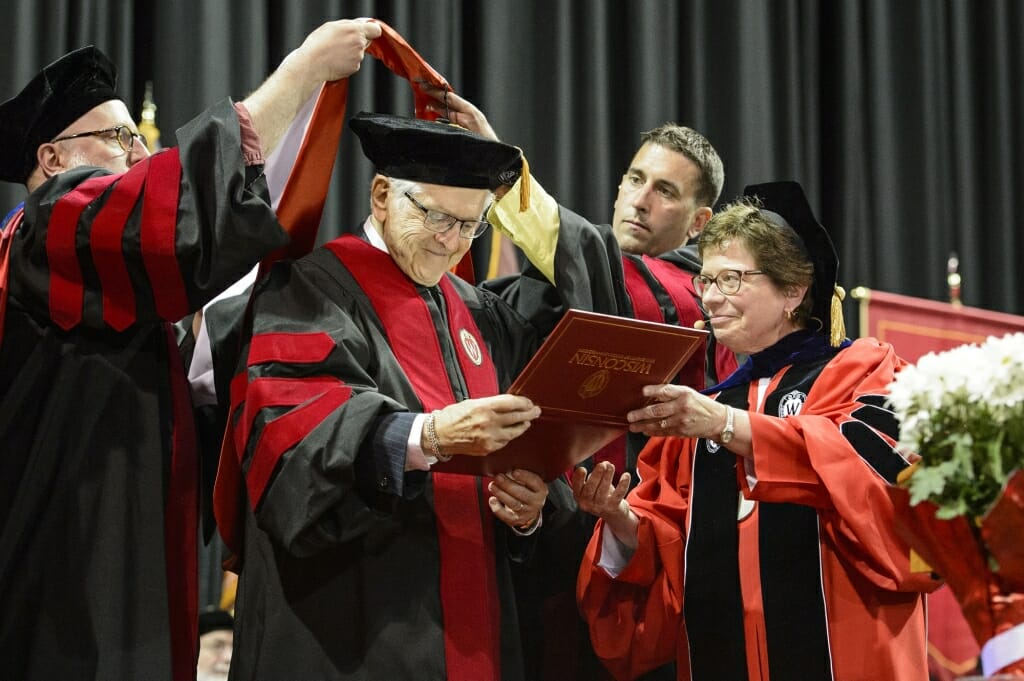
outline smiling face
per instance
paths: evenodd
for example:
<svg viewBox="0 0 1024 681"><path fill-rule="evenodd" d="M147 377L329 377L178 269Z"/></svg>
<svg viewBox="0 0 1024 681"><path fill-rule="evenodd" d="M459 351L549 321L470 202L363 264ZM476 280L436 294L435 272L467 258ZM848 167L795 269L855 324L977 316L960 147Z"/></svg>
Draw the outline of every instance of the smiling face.
<svg viewBox="0 0 1024 681"><path fill-rule="evenodd" d="M460 236L458 224L442 234L433 232L424 227L424 212L404 196L404 191L396 191L387 177L376 175L371 188L371 202L374 220L380 227L381 235L393 260L408 277L417 283L426 286L435 286L448 270L456 265L470 248L472 241ZM420 183L411 187L410 194L427 209L441 211L461 219L479 220L493 195L486 189L473 189Z"/></svg>
<svg viewBox="0 0 1024 681"><path fill-rule="evenodd" d="M731 295L724 295L715 283L707 286L702 297L703 303L709 314L716 341L736 353L752 354L770 346L799 328L787 314L799 306L807 290L807 286L795 286L785 290L778 287L769 276L762 274L743 275L738 291ZM743 272L760 270L760 266L741 239L733 239L724 243L721 249L712 249L705 252L701 274L714 279L724 270L735 270Z"/></svg>
<svg viewBox="0 0 1024 681"><path fill-rule="evenodd" d="M621 249L629 253L656 256L682 246L689 238L698 234L711 215L710 207L697 207L693 191L699 176L699 168L683 154L658 144L648 142L643 144L634 157L620 184L614 208L613 230Z"/></svg>

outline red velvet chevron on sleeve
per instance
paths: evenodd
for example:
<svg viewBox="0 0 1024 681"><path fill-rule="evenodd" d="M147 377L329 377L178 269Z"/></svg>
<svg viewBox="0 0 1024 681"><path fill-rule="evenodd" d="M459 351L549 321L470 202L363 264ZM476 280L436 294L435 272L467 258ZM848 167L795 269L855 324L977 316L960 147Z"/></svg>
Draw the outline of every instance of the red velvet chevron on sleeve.
<svg viewBox="0 0 1024 681"><path fill-rule="evenodd" d="M309 379L257 379L250 384L244 409L242 431L247 436L257 415L264 407L302 405L267 423L260 434L246 477L246 483L251 507L255 511L259 504L281 457L349 399L353 390L338 379L329 377L317 377Z"/></svg>
<svg viewBox="0 0 1024 681"><path fill-rule="evenodd" d="M149 167L146 181L140 235L140 241L143 259L153 292L157 313L163 319L170 321L180 319L189 312L190 307L176 254L177 212L180 186L181 168L178 148L172 148L157 153L148 159Z"/></svg>
<svg viewBox="0 0 1024 681"><path fill-rule="evenodd" d="M148 164L144 160L122 175L115 184L106 201L95 216L89 236L92 259L99 278L103 304L103 317L106 324L118 331L123 331L136 320L136 301L122 245L127 220L142 193L145 177L144 171Z"/></svg>
<svg viewBox="0 0 1024 681"><path fill-rule="evenodd" d="M46 236L46 248L50 277L49 305L51 318L61 329L68 330L81 323L83 311L84 285L76 247L77 226L80 215L87 206L100 195L120 176L108 175L88 179L60 199L53 208Z"/></svg>

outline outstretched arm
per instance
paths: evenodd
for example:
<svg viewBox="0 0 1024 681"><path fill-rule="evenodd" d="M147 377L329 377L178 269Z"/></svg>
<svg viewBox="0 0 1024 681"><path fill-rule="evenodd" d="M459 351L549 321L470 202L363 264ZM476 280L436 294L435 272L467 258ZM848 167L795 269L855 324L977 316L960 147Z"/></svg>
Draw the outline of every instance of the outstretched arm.
<svg viewBox="0 0 1024 681"><path fill-rule="evenodd" d="M382 35L380 25L369 19L329 21L312 32L299 47L289 54L274 73L254 92L242 102L250 114L261 143L264 158L269 156L301 107L322 83L346 78L359 70L366 49L372 40Z"/></svg>

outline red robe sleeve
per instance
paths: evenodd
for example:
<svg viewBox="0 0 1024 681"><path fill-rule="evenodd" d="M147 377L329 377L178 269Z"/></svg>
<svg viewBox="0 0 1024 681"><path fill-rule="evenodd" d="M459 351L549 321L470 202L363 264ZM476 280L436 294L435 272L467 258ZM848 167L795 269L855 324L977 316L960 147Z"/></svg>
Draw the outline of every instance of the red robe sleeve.
<svg viewBox="0 0 1024 681"><path fill-rule="evenodd" d="M629 503L640 518L638 547L626 568L614 580L598 563L601 556L604 523L599 521L580 568L577 590L578 603L589 628L594 651L617 679L630 679L674 659L677 652L686 650L683 620L683 572L692 440L654 438L645 448L637 465L642 481L629 495ZM685 654L680 663L680 679L686 668Z"/></svg>

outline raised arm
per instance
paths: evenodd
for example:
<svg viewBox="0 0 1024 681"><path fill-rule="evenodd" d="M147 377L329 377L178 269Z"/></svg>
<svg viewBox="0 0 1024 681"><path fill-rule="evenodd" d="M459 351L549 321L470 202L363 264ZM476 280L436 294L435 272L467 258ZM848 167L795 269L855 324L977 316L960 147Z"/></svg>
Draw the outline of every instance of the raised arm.
<svg viewBox="0 0 1024 681"><path fill-rule="evenodd" d="M312 32L299 47L289 54L274 73L254 92L243 101L251 116L255 129L259 136L264 158L273 151L300 108L323 82L346 78L359 70L366 49L372 40L381 35L381 27L370 19L328 21Z"/></svg>

